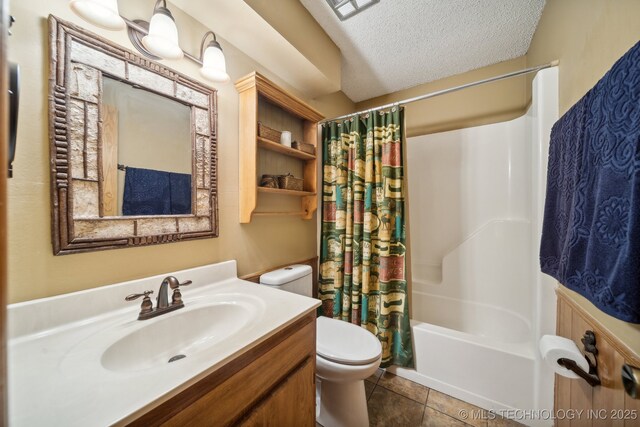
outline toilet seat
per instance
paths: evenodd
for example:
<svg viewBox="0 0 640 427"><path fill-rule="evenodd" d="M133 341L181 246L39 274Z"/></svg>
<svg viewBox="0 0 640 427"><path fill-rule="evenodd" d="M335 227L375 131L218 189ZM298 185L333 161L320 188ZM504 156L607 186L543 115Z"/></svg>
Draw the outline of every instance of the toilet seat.
<svg viewBox="0 0 640 427"><path fill-rule="evenodd" d="M317 356L321 357L332 362L347 365L365 365L370 364L379 360L381 355L382 350L380 342L376 336L359 326L343 321L322 316L317 318L317 346L316 350Z"/></svg>

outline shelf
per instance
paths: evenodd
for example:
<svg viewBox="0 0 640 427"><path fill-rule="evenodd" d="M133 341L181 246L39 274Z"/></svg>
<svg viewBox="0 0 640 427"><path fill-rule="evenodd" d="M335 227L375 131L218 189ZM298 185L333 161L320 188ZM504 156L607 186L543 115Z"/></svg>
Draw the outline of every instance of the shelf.
<svg viewBox="0 0 640 427"><path fill-rule="evenodd" d="M323 119L323 115L312 107L276 85L257 72L253 72L235 83L238 92L239 104L239 222L243 224L251 223L252 216L274 217L279 216L299 216L305 220L312 220L317 209L318 201L316 196L318 189L318 122ZM305 191L297 191L259 187L257 178L266 170L282 173L281 169L284 164L294 163L297 171L297 163L301 163ZM265 124L275 129L284 129L288 128L296 134L296 139L316 146L316 153L310 154L259 136L258 132L259 112L270 122ZM280 195L298 197L300 202L300 208L289 211L261 211L257 208L259 194ZM301 160L292 162L279 156L267 156L263 150L268 150L282 155Z"/></svg>
<svg viewBox="0 0 640 427"><path fill-rule="evenodd" d="M315 192L305 191L289 190L276 188L262 187L258 187L258 191L264 193L284 195L291 196L313 196L317 194Z"/></svg>
<svg viewBox="0 0 640 427"><path fill-rule="evenodd" d="M281 144L262 137L257 137L258 147L279 153L285 155L305 160L315 160L316 156L302 151L297 149L287 147Z"/></svg>

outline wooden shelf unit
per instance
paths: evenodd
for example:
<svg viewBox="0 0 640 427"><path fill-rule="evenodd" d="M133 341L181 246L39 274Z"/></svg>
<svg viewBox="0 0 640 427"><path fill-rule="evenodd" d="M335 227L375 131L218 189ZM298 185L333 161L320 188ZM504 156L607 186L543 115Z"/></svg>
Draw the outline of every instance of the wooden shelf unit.
<svg viewBox="0 0 640 427"><path fill-rule="evenodd" d="M234 83L239 94L239 162L240 186L239 209L240 223L250 223L256 209L258 192L265 195L276 194L300 197L302 209L300 213L303 219L312 219L317 207L317 156L284 146L278 143L258 136L258 106L259 98L263 98L275 106L302 121L302 136L303 142L316 146L317 153L318 122L324 118L320 113L298 98L290 94L257 72L253 72ZM258 187L258 148L264 149L300 160L303 164L304 191L297 191ZM282 212L281 215L293 215L289 212ZM273 212L272 216L279 213Z"/></svg>

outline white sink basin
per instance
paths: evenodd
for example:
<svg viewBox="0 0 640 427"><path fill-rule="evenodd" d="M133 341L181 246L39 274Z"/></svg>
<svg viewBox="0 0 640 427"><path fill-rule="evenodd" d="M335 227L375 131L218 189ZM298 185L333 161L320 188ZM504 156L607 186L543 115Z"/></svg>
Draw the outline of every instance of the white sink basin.
<svg viewBox="0 0 640 427"><path fill-rule="evenodd" d="M182 363L188 357L235 334L249 323L255 317L250 309L253 304L239 304L226 302L197 307L190 310L180 309L171 316L163 315L150 321L142 327L121 338L106 349L101 358L101 363L105 368L113 371L126 372L136 371L153 368L159 365L166 365L171 358L176 358L175 363Z"/></svg>
<svg viewBox="0 0 640 427"><path fill-rule="evenodd" d="M61 371L69 374L80 369L101 369L117 373L132 373L189 364L197 354L205 350L225 345L237 335L250 329L259 323L265 311L264 301L251 295L239 293L218 293L212 295L200 296L185 302L186 307L146 320L136 320L137 313L128 312L106 321L101 329L75 343L63 359L60 366ZM169 366L169 360L177 356L186 356L176 358Z"/></svg>

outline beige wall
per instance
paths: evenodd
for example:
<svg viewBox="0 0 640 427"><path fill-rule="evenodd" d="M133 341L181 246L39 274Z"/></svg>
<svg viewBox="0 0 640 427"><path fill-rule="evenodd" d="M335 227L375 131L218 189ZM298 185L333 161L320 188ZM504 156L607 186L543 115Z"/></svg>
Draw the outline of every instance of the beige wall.
<svg viewBox="0 0 640 427"><path fill-rule="evenodd" d="M327 95L321 96L310 101L310 104L315 108L323 113L326 118L332 118L357 111L356 110L356 104L341 91L339 91Z"/></svg>
<svg viewBox="0 0 640 427"><path fill-rule="evenodd" d="M406 107L406 132L409 137L475 126L513 119L523 114L527 95L526 78L519 77L474 87L410 104ZM356 108L361 110L449 88L526 68L525 56L417 86L390 94L357 103Z"/></svg>
<svg viewBox="0 0 640 427"><path fill-rule="evenodd" d="M640 40L640 25L638 21L640 14L640 0L547 0L543 14L527 55L527 62L529 66L559 59L559 105L561 115L565 112L587 92L611 67L618 58ZM640 326L620 321L600 311L587 300L576 293L570 291L565 293L628 346L630 350L640 356Z"/></svg>
<svg viewBox="0 0 640 427"><path fill-rule="evenodd" d="M561 115L583 96L611 67L615 61L619 58L640 39L640 0L547 0L544 11L526 57L528 66L547 62L559 58L559 106Z"/></svg>
<svg viewBox="0 0 640 427"><path fill-rule="evenodd" d="M313 17L298 0L278 0L275 8L273 0L243 0L247 4L285 38L329 79L339 84L341 80L342 55L339 49ZM332 93L320 96L310 101L312 106L325 114L327 118L335 117L355 111L355 103L340 90Z"/></svg>
<svg viewBox="0 0 640 427"><path fill-rule="evenodd" d="M277 0L277 6L274 8L274 0L243 0L294 46L300 52L333 81L340 83L341 79L341 71L342 56L340 50L299 0Z"/></svg>
<svg viewBox="0 0 640 427"><path fill-rule="evenodd" d="M313 257L316 253L316 220L304 221L294 217L259 218L250 224L240 226L238 220L238 96L232 83L215 86L218 90L220 238L178 243L53 257L51 245L47 97L48 60L46 16L50 13L78 24L131 49L126 33L102 31L85 23L70 12L65 0L12 1L12 13L17 19L10 42L10 59L21 64L23 77L17 156L14 165L14 177L9 183L9 302L16 302L74 291L230 259L237 259L241 275L294 261ZM233 81L254 70L258 70L286 87L284 83L231 45L221 40L226 55L229 73ZM197 52L201 36L207 30L201 24L178 9L172 8L179 26L182 48L193 53ZM120 1L121 12L130 18L147 17L153 6L147 1ZM188 60L166 61L166 65L199 80L198 66ZM321 111L340 112L350 103L338 96L337 103L325 100L316 105ZM295 203L290 199L258 201L267 204L280 203L285 204Z"/></svg>

